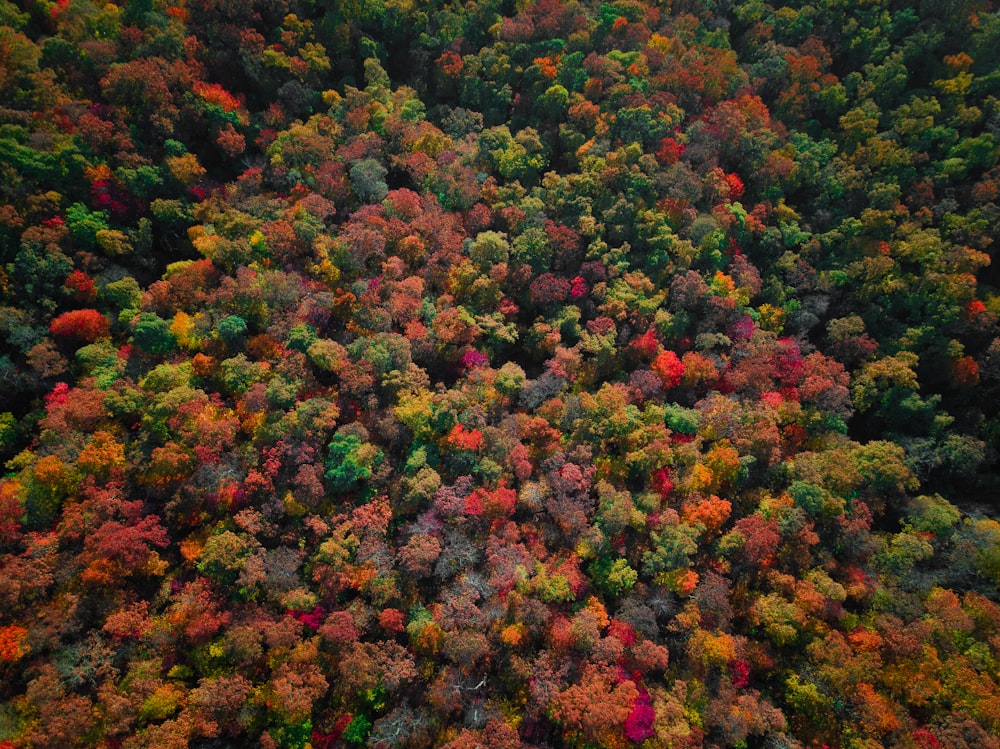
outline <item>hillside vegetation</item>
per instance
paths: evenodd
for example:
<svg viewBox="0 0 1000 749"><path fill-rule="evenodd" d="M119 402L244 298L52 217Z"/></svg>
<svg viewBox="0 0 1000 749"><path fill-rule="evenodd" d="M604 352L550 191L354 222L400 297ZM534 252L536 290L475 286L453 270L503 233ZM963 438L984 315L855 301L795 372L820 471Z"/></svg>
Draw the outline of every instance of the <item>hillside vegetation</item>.
<svg viewBox="0 0 1000 749"><path fill-rule="evenodd" d="M1000 228L1000 11L993 0L773 0L576 1L235 0L0 0L0 515L0 749L543 747L677 749L1000 749L1000 276L990 260Z"/></svg>

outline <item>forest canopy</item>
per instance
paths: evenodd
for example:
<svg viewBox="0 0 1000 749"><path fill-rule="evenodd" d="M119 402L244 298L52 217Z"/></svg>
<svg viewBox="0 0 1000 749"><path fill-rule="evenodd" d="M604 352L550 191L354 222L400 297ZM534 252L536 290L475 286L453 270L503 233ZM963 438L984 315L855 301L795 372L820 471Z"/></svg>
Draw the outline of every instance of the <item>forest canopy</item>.
<svg viewBox="0 0 1000 749"><path fill-rule="evenodd" d="M1000 276L990 260L1000 228L1000 9L993 0L772 0L468 0L245 0L0 1L0 749L169 749L386 747L1000 749Z"/></svg>

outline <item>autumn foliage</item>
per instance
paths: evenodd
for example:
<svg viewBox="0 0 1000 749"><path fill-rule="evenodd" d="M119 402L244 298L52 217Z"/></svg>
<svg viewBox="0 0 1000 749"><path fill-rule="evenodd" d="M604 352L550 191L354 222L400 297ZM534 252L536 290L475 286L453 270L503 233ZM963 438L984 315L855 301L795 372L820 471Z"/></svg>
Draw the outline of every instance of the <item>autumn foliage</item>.
<svg viewBox="0 0 1000 749"><path fill-rule="evenodd" d="M93 309L80 309L66 312L54 318L50 324L50 330L53 335L77 340L82 342L91 343L100 338L104 338L108 336L110 328L107 318L98 311Z"/></svg>
<svg viewBox="0 0 1000 749"><path fill-rule="evenodd" d="M991 258L1000 235L1000 15L993 1L836 3L587 1L326 3L298 0L121 4L0 1L0 691L0 748L429 747L1000 749L1000 481L1000 280Z"/></svg>

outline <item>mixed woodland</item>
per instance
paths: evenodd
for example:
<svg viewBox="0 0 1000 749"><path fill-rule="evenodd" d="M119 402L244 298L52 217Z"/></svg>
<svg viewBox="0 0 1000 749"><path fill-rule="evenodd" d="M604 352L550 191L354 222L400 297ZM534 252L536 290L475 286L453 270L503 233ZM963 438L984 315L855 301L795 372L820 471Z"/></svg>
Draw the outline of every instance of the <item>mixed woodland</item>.
<svg viewBox="0 0 1000 749"><path fill-rule="evenodd" d="M992 0L427 0L0 0L0 748L325 749L348 747L743 749L1000 749L1000 267L990 261L1000 230L1000 7Z"/></svg>

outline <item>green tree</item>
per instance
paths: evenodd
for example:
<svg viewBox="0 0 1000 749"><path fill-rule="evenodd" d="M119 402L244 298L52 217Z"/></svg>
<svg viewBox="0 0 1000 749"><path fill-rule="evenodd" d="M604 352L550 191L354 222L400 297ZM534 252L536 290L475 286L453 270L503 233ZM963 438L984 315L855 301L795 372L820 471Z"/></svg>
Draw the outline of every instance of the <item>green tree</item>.
<svg viewBox="0 0 1000 749"><path fill-rule="evenodd" d="M372 477L374 469L380 465L383 459L383 453L373 445L352 432L340 431L328 445L325 477L330 488L335 493L342 493L356 489L364 482Z"/></svg>
<svg viewBox="0 0 1000 749"><path fill-rule="evenodd" d="M165 355L175 350L177 345L176 339L171 330L170 323L164 320L154 313L144 312L139 315L134 324L132 339L134 345L143 353L155 356Z"/></svg>
<svg viewBox="0 0 1000 749"><path fill-rule="evenodd" d="M353 164L350 169L351 184L356 195L365 203L379 203L388 195L389 189L385 180L388 170L380 163L373 159L364 159Z"/></svg>

